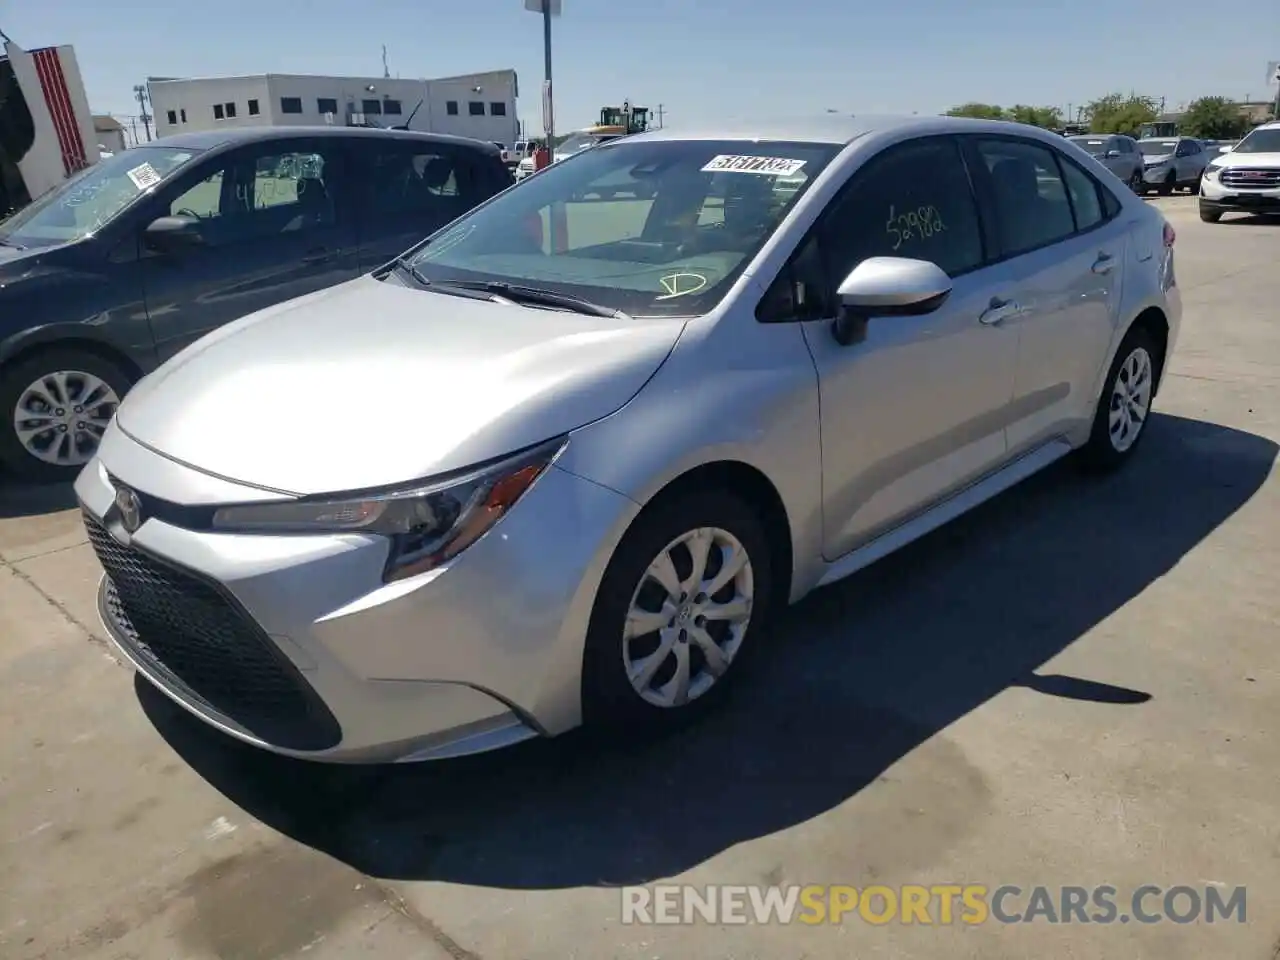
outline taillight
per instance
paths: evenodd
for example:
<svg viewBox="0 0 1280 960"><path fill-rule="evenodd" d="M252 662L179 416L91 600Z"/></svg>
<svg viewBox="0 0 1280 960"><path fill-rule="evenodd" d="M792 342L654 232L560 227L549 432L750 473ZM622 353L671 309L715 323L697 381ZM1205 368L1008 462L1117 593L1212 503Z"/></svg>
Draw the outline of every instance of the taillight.
<svg viewBox="0 0 1280 960"><path fill-rule="evenodd" d="M1166 248L1173 248L1176 238L1176 233L1173 227L1166 221L1163 226L1163 243Z"/></svg>

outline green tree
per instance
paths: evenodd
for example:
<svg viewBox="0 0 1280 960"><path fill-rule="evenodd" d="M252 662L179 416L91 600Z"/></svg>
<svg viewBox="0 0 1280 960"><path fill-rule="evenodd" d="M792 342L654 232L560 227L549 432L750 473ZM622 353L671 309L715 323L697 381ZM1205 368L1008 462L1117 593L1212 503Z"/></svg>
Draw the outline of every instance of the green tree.
<svg viewBox="0 0 1280 960"><path fill-rule="evenodd" d="M1236 139L1242 137L1247 129L1249 123L1232 101L1224 97L1206 96L1193 101L1189 104L1179 123L1179 130L1190 136L1208 139Z"/></svg>
<svg viewBox="0 0 1280 960"><path fill-rule="evenodd" d="M1008 118L1003 108L997 105L971 102L953 108L947 111L945 115L955 117L964 117L993 120L1004 120Z"/></svg>
<svg viewBox="0 0 1280 960"><path fill-rule="evenodd" d="M1063 122L1061 111L1055 107L1038 107L1019 104L1009 108L1006 112L1006 118L1013 121L1046 129L1056 129L1062 126Z"/></svg>
<svg viewBox="0 0 1280 960"><path fill-rule="evenodd" d="M1087 105L1086 113L1089 118L1090 133L1118 133L1136 137L1142 124L1154 121L1158 116L1156 105L1151 98L1130 94L1112 93Z"/></svg>

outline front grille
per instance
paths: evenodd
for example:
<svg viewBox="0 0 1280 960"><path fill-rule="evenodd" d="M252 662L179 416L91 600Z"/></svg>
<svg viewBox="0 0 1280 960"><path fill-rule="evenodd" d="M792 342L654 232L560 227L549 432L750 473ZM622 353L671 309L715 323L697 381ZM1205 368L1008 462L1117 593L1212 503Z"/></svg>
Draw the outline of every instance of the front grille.
<svg viewBox="0 0 1280 960"><path fill-rule="evenodd" d="M1220 174L1219 179L1222 185L1237 188L1247 188L1272 189L1280 187L1280 169L1268 168L1257 168L1233 167L1224 169Z"/></svg>
<svg viewBox="0 0 1280 960"><path fill-rule="evenodd" d="M93 515L83 513L89 539L107 575L103 608L121 642L181 693L204 708L231 721L270 744L297 750L320 750L337 745L341 736L338 722L296 669L243 610L216 585L154 558L138 548L120 543Z"/></svg>

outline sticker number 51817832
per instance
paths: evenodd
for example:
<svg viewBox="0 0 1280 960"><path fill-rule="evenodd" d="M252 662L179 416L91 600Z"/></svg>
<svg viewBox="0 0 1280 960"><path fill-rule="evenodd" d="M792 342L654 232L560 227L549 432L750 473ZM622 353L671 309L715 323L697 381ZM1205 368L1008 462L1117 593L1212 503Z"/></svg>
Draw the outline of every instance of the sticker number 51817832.
<svg viewBox="0 0 1280 960"><path fill-rule="evenodd" d="M886 224L886 233L893 240L892 249L896 252L903 244L916 239L931 238L947 229L936 207L929 205L899 213L891 204Z"/></svg>

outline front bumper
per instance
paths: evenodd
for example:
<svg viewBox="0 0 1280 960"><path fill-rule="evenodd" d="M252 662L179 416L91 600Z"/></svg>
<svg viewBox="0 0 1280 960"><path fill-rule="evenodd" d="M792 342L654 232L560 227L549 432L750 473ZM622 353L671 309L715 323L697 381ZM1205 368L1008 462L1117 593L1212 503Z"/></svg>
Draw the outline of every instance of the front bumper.
<svg viewBox="0 0 1280 960"><path fill-rule="evenodd" d="M1173 168L1169 166L1156 166L1158 167L1144 168L1143 173L1143 183L1154 186L1163 184L1168 182L1170 175L1173 171Z"/></svg>
<svg viewBox="0 0 1280 960"><path fill-rule="evenodd" d="M365 535L270 536L216 533L189 519L207 509L207 476L151 453L113 428L75 484L87 529L106 574L99 588L99 611L110 638L139 673L179 705L232 737L289 756L344 762L381 762L433 759L494 749L542 734L557 734L580 723L581 648L595 591L613 546L638 508L622 496L552 466L501 523L449 564L409 580L384 585L385 540ZM113 499L120 483L142 494L145 522L131 535L124 531ZM262 499L262 492L243 487L238 499ZM183 500L172 499L183 487L194 492ZM228 502L230 491L219 487L219 502Z"/></svg>
<svg viewBox="0 0 1280 960"><path fill-rule="evenodd" d="M1200 205L1208 209L1223 212L1239 212L1280 213L1280 187L1268 188L1250 188L1223 185L1218 179L1205 177L1200 181Z"/></svg>

